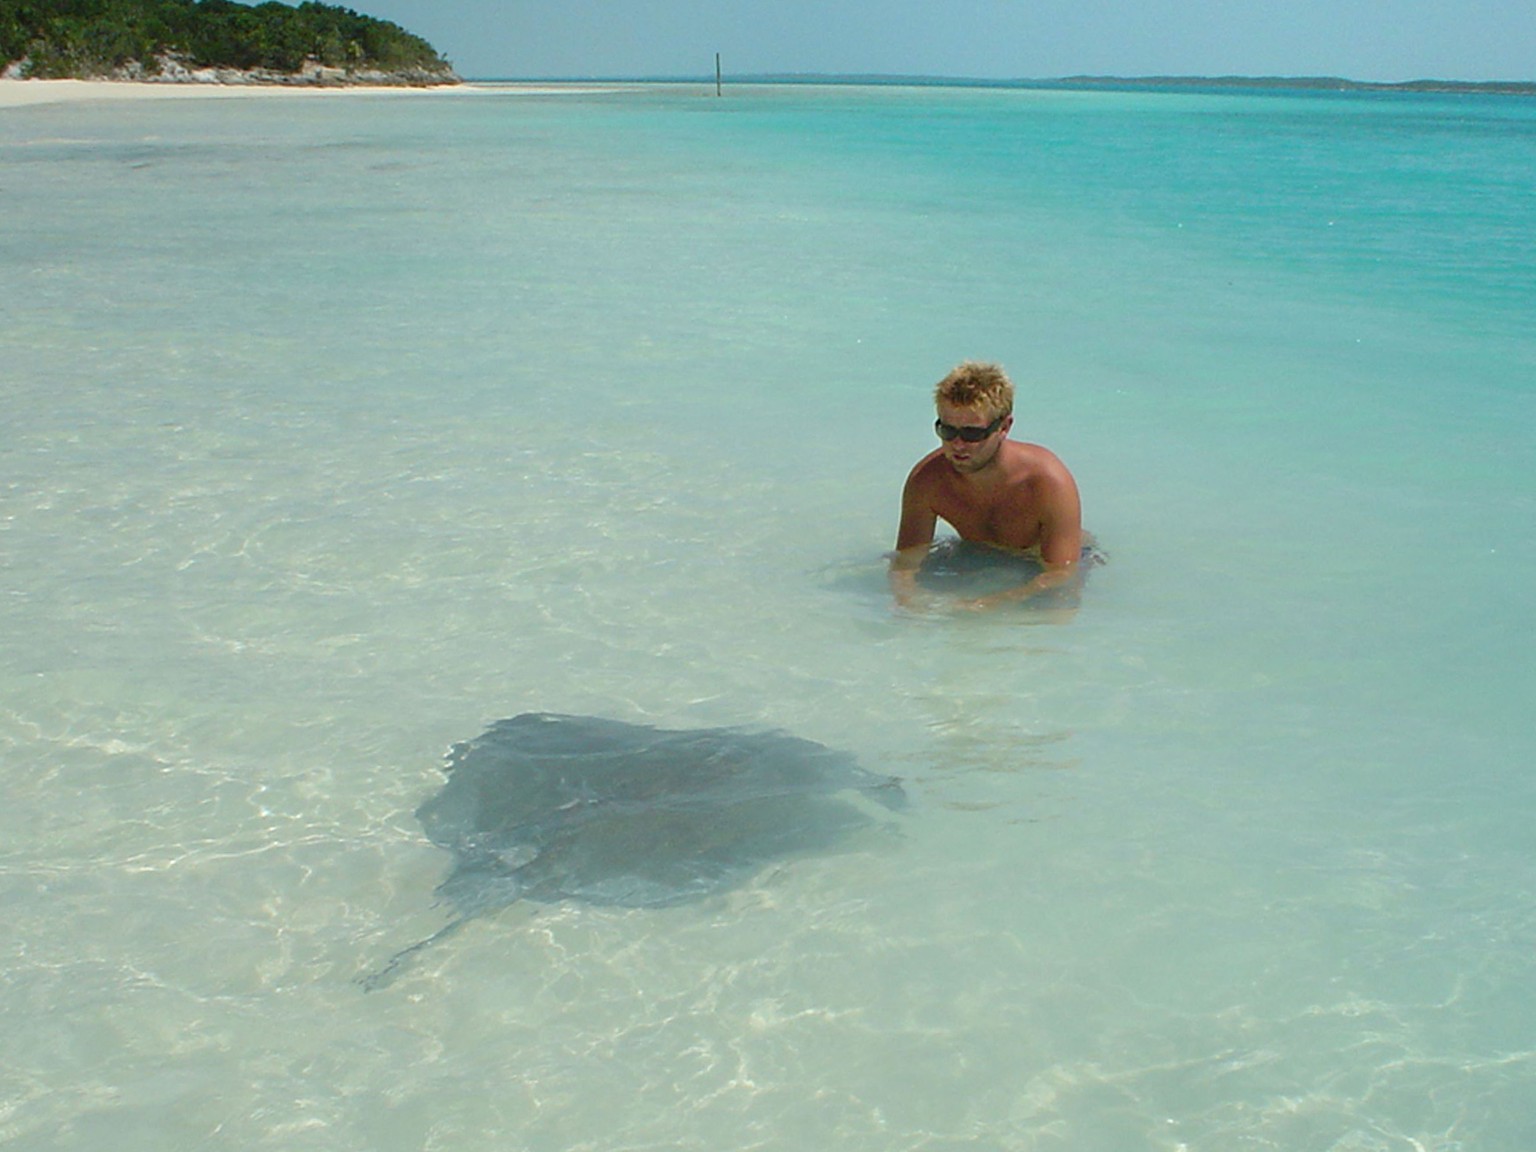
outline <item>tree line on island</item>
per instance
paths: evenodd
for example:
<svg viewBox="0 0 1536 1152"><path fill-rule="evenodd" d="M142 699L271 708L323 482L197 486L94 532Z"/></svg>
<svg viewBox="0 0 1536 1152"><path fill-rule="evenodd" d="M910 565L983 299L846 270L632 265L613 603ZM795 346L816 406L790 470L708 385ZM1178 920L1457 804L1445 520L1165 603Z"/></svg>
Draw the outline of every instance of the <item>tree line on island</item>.
<svg viewBox="0 0 1536 1152"><path fill-rule="evenodd" d="M345 83L350 77L423 84L459 82L451 67L430 44L395 24L314 0L293 6L270 0L253 6L228 0L0 0L0 72L22 78L75 78L196 79L192 72L235 73L276 82L306 76L315 81Z"/></svg>

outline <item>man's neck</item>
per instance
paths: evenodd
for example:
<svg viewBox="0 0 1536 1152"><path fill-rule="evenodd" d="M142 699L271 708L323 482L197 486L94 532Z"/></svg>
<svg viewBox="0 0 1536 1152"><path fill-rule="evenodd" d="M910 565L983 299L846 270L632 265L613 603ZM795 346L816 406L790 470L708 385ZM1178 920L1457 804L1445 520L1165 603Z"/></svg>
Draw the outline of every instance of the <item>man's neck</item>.
<svg viewBox="0 0 1536 1152"><path fill-rule="evenodd" d="M1005 440L987 462L974 470L964 470L952 467L956 475L969 486L984 489L998 486L1006 482L1006 472L1002 461L1009 442Z"/></svg>

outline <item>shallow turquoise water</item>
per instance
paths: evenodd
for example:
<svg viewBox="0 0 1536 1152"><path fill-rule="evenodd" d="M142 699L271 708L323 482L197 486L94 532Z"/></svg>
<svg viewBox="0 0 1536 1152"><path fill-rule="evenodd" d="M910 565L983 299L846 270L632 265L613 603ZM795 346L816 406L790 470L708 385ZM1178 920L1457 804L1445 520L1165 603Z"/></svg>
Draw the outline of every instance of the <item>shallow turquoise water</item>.
<svg viewBox="0 0 1536 1152"><path fill-rule="evenodd" d="M0 113L0 379L3 385L0 893L12 930L0 948L0 1138L19 1148L230 1148L1511 1149L1531 1147L1536 918L1531 729L1536 383L1536 108L1521 99L868 89L656 87L542 97L497 90L411 97L39 106ZM387 993L363 997L351 980L441 922L430 895L447 864L410 815L438 785L441 752L496 718L538 708L658 723L779 725L906 778L915 803L893 831L838 856L790 862L729 897L661 912L515 908L459 934ZM1020 385L1018 434L1051 445L1074 468L1105 551L1073 619L899 617L885 602L883 568L905 469L931 445L930 383L965 355L1003 360Z"/></svg>

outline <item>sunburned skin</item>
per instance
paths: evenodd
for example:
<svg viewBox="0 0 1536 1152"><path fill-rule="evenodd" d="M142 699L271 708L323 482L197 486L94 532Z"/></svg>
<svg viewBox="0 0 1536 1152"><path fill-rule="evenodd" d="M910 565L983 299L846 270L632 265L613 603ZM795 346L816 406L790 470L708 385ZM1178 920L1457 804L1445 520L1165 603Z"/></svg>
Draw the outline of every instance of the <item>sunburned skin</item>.
<svg viewBox="0 0 1536 1152"><path fill-rule="evenodd" d="M1072 577L1083 549L1080 496L1070 471L1054 453L1039 445L1007 439L1014 420L1010 413L987 437L973 444L955 435L913 467L904 487L900 525L890 567L890 583L897 603L908 608L920 604L916 575L933 542L938 519L944 520L966 541L1022 552L1037 558L1045 570L1028 582L984 597L959 602L955 607L977 610L1025 600L1063 584ZM940 400L936 406L940 423L959 429L985 429L995 417L979 408L957 406Z"/></svg>

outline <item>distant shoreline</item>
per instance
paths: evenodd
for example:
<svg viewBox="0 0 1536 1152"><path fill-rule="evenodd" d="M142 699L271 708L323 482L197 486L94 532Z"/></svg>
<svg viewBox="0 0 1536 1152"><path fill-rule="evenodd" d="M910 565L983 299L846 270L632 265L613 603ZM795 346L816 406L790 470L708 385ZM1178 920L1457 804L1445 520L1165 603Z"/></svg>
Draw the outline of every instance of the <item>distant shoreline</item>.
<svg viewBox="0 0 1536 1152"><path fill-rule="evenodd" d="M1426 79L1403 81L1362 81L1336 77L1234 76L1162 76L1128 77L1080 75L1057 78L976 78L922 75L811 73L756 73L733 76L725 74L724 84L750 85L989 88L1080 91L1099 90L1257 90L1421 94L1426 93L1536 96L1536 81L1469 81ZM484 84L543 84L559 86L578 84L706 84L713 89L715 76L494 78L474 77L469 82Z"/></svg>
<svg viewBox="0 0 1536 1152"><path fill-rule="evenodd" d="M451 71L411 67L388 69L372 67L333 67L309 59L297 70L288 72L265 68L235 68L220 66L191 66L179 59L165 56L152 71L135 62L115 69L74 76L27 76L16 64L0 71L0 80L31 82L71 79L84 82L124 83L162 86L213 87L373 88L378 87L426 88L456 86L464 81Z"/></svg>
<svg viewBox="0 0 1536 1152"><path fill-rule="evenodd" d="M470 97L491 92L536 95L562 94L582 90L573 85L558 85L551 82L497 82L494 88L473 82L425 87L394 85L307 85L225 84L214 82L175 83L96 79L17 79L0 77L0 111L10 108L64 102L218 98L256 99L271 98L321 99L357 95L461 95Z"/></svg>
<svg viewBox="0 0 1536 1152"><path fill-rule="evenodd" d="M1519 95L1536 95L1536 82L1516 81L1460 81L1425 79L1398 82L1360 81L1334 77L1253 77L1233 76L1199 77L1164 76L1126 78L1090 76L1073 76L1054 81L1036 83L1089 88L1117 87L1136 88L1245 88L1366 92L1441 93Z"/></svg>
<svg viewBox="0 0 1536 1152"><path fill-rule="evenodd" d="M461 93L465 95L516 92L535 96L615 91L648 85L706 85L712 95L715 79L695 77L526 79L473 78L457 83L428 86L389 84L277 84L210 80L173 82L126 79L23 79L0 77L0 109L64 101L218 97L320 97L358 94ZM1536 83L1424 81L1397 83L1351 81L1328 78L1172 77L1135 78L1073 77L1054 80L987 80L934 77L793 74L745 76L727 80L726 87L775 86L916 87L1034 91L1213 92L1297 92L1536 96Z"/></svg>

